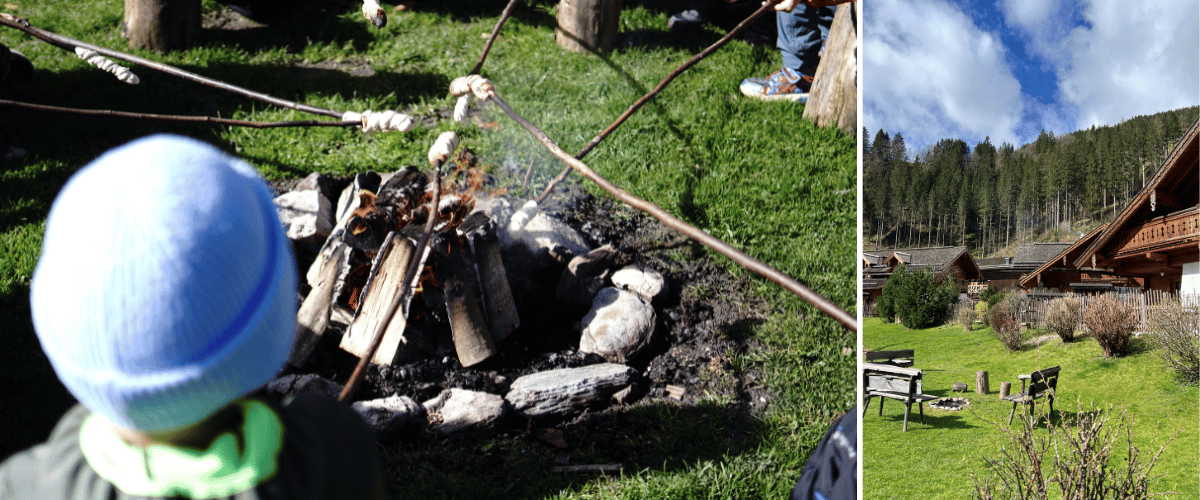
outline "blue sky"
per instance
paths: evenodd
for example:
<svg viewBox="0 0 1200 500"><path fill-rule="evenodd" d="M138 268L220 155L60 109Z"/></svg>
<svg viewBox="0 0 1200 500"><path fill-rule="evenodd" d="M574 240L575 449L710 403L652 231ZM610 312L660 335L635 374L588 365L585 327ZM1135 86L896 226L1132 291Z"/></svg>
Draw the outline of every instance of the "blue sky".
<svg viewBox="0 0 1200 500"><path fill-rule="evenodd" d="M961 138L972 146L989 136L993 145L1007 142L1018 146L1034 141L1042 129L1062 134L1096 125L1112 125L1135 116L1200 104L1200 2L1189 0L1138 2L1123 0L869 0L863 4L863 123L872 138L879 129L904 136L910 156L943 138Z"/></svg>

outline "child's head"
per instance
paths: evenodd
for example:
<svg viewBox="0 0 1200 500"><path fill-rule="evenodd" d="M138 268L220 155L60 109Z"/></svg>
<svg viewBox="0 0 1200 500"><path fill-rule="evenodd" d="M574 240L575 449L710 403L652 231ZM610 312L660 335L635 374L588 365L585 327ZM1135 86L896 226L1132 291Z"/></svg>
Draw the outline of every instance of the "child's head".
<svg viewBox="0 0 1200 500"><path fill-rule="evenodd" d="M58 195L47 219L41 256L31 282L31 312L39 340L61 381L82 404L121 427L149 432L178 429L200 421L233 400L267 382L283 366L293 343L293 324L296 311L296 274L289 241L284 233L268 187L249 165L201 142L177 136L159 135L138 140L106 153L76 173Z"/></svg>

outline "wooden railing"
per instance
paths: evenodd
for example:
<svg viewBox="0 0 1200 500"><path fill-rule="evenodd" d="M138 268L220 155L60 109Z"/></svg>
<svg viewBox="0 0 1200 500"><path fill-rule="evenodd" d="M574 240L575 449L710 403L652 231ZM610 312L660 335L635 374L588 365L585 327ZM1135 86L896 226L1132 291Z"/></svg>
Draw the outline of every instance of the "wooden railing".
<svg viewBox="0 0 1200 500"><path fill-rule="evenodd" d="M1140 226L1133 238L1128 241L1117 254L1124 255L1163 248L1169 246L1177 240L1200 236L1200 212L1195 208L1182 211L1150 220Z"/></svg>

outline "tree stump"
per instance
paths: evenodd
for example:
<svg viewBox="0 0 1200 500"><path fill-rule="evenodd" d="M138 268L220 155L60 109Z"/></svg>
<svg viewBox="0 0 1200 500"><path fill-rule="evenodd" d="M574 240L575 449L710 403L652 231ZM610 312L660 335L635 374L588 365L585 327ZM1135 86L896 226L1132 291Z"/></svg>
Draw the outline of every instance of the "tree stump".
<svg viewBox="0 0 1200 500"><path fill-rule="evenodd" d="M1011 392L1011 382L1001 382L1000 391L999 395L1001 399L1002 398L1009 396Z"/></svg>
<svg viewBox="0 0 1200 500"><path fill-rule="evenodd" d="M988 371L976 371L976 393L978 394L985 395L989 393Z"/></svg>
<svg viewBox="0 0 1200 500"><path fill-rule="evenodd" d="M850 133L856 133L857 125L857 47L856 20L861 15L861 2L854 2L839 6L835 15L821 61L818 66L802 117L813 120L817 126L836 125L840 130Z"/></svg>
<svg viewBox="0 0 1200 500"><path fill-rule="evenodd" d="M562 47L575 53L606 52L612 49L618 30L621 5L620 0L561 0L558 6L556 34L556 42Z"/></svg>
<svg viewBox="0 0 1200 500"><path fill-rule="evenodd" d="M137 49L148 49L160 53L188 48L192 43L201 26L201 0L125 0L124 7L125 27L130 47Z"/></svg>

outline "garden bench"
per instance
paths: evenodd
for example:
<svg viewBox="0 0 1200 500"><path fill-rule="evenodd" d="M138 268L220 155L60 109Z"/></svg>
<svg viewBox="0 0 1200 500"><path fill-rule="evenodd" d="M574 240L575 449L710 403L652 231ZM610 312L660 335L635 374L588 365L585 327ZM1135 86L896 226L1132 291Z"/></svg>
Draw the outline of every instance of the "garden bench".
<svg viewBox="0 0 1200 500"><path fill-rule="evenodd" d="M871 351L864 354L866 363L888 364L900 367L912 367L915 361L914 350Z"/></svg>
<svg viewBox="0 0 1200 500"><path fill-rule="evenodd" d="M1032 423L1036 423L1034 415L1034 407L1036 399L1045 396L1049 402L1051 415L1053 411L1053 404L1056 397L1055 393L1059 377L1060 365L1035 371L1030 374L1017 375L1022 385L1020 393L1009 395L1000 399L1013 402L1013 407L1007 424L1011 425L1018 404L1029 405L1029 412ZM1028 380L1028 388L1025 387Z"/></svg>
<svg viewBox="0 0 1200 500"><path fill-rule="evenodd" d="M917 403L922 425L924 424L923 413L923 402L934 400L936 396L922 394L922 380L923 372L917 369L896 366L888 364L864 363L862 372L865 401L863 407L864 417L872 396L879 396L879 414L882 415L882 409L884 398L890 398L899 400L905 403L903 431L907 432L907 424L912 404Z"/></svg>

